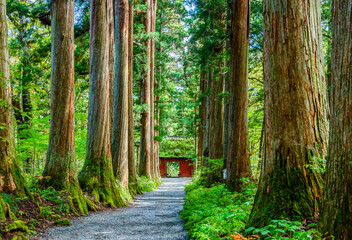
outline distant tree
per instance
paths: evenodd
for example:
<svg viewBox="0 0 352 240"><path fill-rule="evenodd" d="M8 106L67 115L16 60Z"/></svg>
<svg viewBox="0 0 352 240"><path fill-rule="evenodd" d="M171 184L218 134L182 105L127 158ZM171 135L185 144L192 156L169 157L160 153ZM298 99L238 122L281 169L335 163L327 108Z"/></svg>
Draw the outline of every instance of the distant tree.
<svg viewBox="0 0 352 240"><path fill-rule="evenodd" d="M201 166L204 166L203 154L203 150L205 142L205 138L206 132L205 133L206 113L206 81L205 77L206 74L205 69L202 69L200 73L199 79L200 83L200 95L199 99L200 103L199 110L199 116L198 137L198 158L200 158L201 162Z"/></svg>
<svg viewBox="0 0 352 240"><path fill-rule="evenodd" d="M230 42L230 58L229 89L228 119L223 120L228 123L227 158L227 172L226 185L228 189L235 190L240 190L240 179L246 177L250 177L251 173L250 166L250 161L248 153L248 68L249 29L250 1L246 0L240 0L236 1L232 1L231 33Z"/></svg>
<svg viewBox="0 0 352 240"><path fill-rule="evenodd" d="M24 180L21 169L17 160L15 149L15 144L13 122L13 110L12 106L9 65L9 56L8 41L6 11L6 0L0 0L0 193L14 193L19 196L31 196ZM0 219L5 220L6 205L4 204L0 194Z"/></svg>
<svg viewBox="0 0 352 240"><path fill-rule="evenodd" d="M265 128L264 153L260 180L253 209L248 222L248 226L259 227L267 224L274 219L299 218L304 219L313 215L318 209L318 203L322 194L322 175L315 167L318 159L323 159L326 152L327 140L327 109L326 90L322 41L322 32L320 20L320 1L272 0L264 0L264 21L265 25L264 38L264 54Z"/></svg>
<svg viewBox="0 0 352 240"><path fill-rule="evenodd" d="M97 201L101 201L111 206L117 207L126 206L120 194L120 190L116 183L113 171L111 157L110 107L109 106L110 101L109 58L110 49L109 26L109 14L111 14L110 8L113 8L112 0L92 0L91 2L90 51L90 85L89 104L88 121L87 150L86 159L82 170L79 175L79 181L82 188L90 194L94 195Z"/></svg>
<svg viewBox="0 0 352 240"><path fill-rule="evenodd" d="M320 233L334 236L337 239L352 239L352 164L352 130L351 113L352 103L350 97L352 93L352 26L352 0L334 0L332 11L333 18L332 23L333 41L332 39L331 74L331 96L330 131L328 156L322 208L319 219L318 229Z"/></svg>

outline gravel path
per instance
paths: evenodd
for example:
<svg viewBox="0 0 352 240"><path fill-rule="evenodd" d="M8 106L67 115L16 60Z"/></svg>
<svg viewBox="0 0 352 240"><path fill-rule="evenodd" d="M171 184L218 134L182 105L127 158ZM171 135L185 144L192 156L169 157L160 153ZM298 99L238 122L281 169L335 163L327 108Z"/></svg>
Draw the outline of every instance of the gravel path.
<svg viewBox="0 0 352 240"><path fill-rule="evenodd" d="M182 209L185 194L184 189L185 184L192 180L189 178L163 178L164 183L160 185L158 190L141 195L136 198L134 203L130 207L118 209L113 211L98 213L72 221L72 227L56 227L50 230L45 239L56 240L63 240L68 239L72 240L89 239L102 239L145 240L187 240L187 233L183 228L183 221L178 217Z"/></svg>

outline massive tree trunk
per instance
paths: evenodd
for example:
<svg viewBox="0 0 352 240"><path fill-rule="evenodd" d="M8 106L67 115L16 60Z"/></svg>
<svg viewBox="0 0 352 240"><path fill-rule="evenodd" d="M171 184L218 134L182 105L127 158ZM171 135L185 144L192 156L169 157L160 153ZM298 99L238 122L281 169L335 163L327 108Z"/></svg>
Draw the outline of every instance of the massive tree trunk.
<svg viewBox="0 0 352 240"><path fill-rule="evenodd" d="M128 73L128 154L129 188L131 194L142 194L141 190L138 184L136 167L135 148L134 128L133 105L133 41L134 21L133 23L134 9L132 1L129 6L129 22L128 51L129 51L128 56L128 62L129 66Z"/></svg>
<svg viewBox="0 0 352 240"><path fill-rule="evenodd" d="M228 129L227 170L226 187L231 190L240 190L240 179L246 177L250 177L250 161L248 153L248 59L249 37L249 22L250 4L249 0L236 0L232 1L231 36L230 45L231 69L229 79L229 88Z"/></svg>
<svg viewBox="0 0 352 240"><path fill-rule="evenodd" d="M151 41L149 37L145 40L146 50L146 61L143 65L143 74L141 82L141 102L145 107L141 119L141 138L140 142L139 173L141 176L145 176L151 179L151 159L152 161L151 154L151 117L151 75L150 71L151 53ZM151 28L151 0L144 0L143 3L146 3L148 6L146 13L144 15L144 19L145 33L149 35Z"/></svg>
<svg viewBox="0 0 352 240"><path fill-rule="evenodd" d="M322 36L320 18L320 1L272 0L264 0L265 41L264 48L265 110L265 128L264 157L262 165L261 176L252 212L247 226L259 227L267 224L273 219L299 218L303 219L312 216L314 212L318 210L318 203L322 193L322 176L316 169L316 160L324 157L326 149L327 126L326 115L327 109L325 76L323 62Z"/></svg>
<svg viewBox="0 0 352 240"><path fill-rule="evenodd" d="M128 100L129 88L128 84L129 78L129 21L129 4L128 0L116 0L115 17L115 39L116 53L115 60L116 58L115 67L116 71L115 73L114 108L114 121L112 143L112 158L115 176L119 180L121 185L128 190L129 177L128 172L128 128L129 124L128 119L129 107Z"/></svg>
<svg viewBox="0 0 352 240"><path fill-rule="evenodd" d="M52 13L52 62L51 85L51 107L50 130L49 143L45 168L43 173L44 179L43 181L46 186L52 186L58 190L67 190L75 199L79 209L82 213L86 213L89 207L95 208L91 202L83 196L76 174L75 146L74 131L74 0L63 0L65 1L54 0L51 5Z"/></svg>
<svg viewBox="0 0 352 240"><path fill-rule="evenodd" d="M90 41L90 85L88 123L87 148L86 159L82 170L79 175L79 181L82 187L90 194L94 195L97 201L101 201L111 206L126 206L120 194L120 190L116 183L113 171L111 157L110 107L109 106L110 87L109 72L109 55L110 51L109 46L109 26L108 22L110 10L113 7L112 0L91 0L91 27L90 32L91 36Z"/></svg>
<svg viewBox="0 0 352 240"><path fill-rule="evenodd" d="M319 220L318 229L320 233L331 235L338 239L352 239L352 141L352 116L351 112L352 104L351 100L352 88L352 30L352 0L333 0L333 39L331 65L332 69L331 82L332 86L331 99L330 131L328 155L327 168L322 209Z"/></svg>
<svg viewBox="0 0 352 240"><path fill-rule="evenodd" d="M9 58L8 43L6 11L6 0L0 0L0 193L14 193L20 196L31 196L27 188L19 165L16 157L13 122L13 112L11 96L12 97L10 82ZM0 213L5 210L1 204L0 209Z"/></svg>

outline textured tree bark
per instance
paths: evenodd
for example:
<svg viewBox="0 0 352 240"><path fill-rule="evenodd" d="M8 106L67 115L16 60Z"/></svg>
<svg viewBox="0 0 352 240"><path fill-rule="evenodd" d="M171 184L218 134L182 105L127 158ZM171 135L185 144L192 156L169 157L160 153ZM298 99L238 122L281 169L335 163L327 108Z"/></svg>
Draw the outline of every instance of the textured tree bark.
<svg viewBox="0 0 352 240"><path fill-rule="evenodd" d="M44 178L43 183L47 186L51 186L58 190L66 190L74 197L79 209L82 213L86 213L89 209L96 210L94 204L84 197L76 175L75 145L74 132L74 0L67 0L61 1L55 0L51 2L52 22L52 49L51 98L51 107L50 130L49 143L45 168L43 174Z"/></svg>
<svg viewBox="0 0 352 240"><path fill-rule="evenodd" d="M150 133L151 135L151 171L152 177L154 181L159 182L160 180L158 176L159 176L159 165L158 167L159 160L155 155L155 139L154 141L155 132L154 127L155 129L155 95L154 91L155 87L155 39L153 36L150 41L151 41L150 66L150 98L151 96L150 104L151 108L150 109L150 117L151 125L150 123L151 129ZM150 30L153 34L156 30L156 18L157 4L157 0L151 0L151 21L150 26L151 28Z"/></svg>
<svg viewBox="0 0 352 240"><path fill-rule="evenodd" d="M205 137L206 133L205 133L206 113L206 73L204 69L202 67L202 71L200 73L200 95L201 93L200 99L201 105L200 103L199 110L199 116L200 120L199 124L198 133L199 137L198 142L198 158L201 162L200 166L204 166L203 154L203 150L205 141Z"/></svg>
<svg viewBox="0 0 352 240"><path fill-rule="evenodd" d="M112 165L111 156L110 108L109 105L110 88L109 71L109 55L110 51L109 26L108 22L110 10L113 7L112 0L91 0L91 4L90 49L90 85L89 104L88 121L87 148L86 159L82 170L79 175L79 181L82 187L90 194L94 195L97 201L101 201L113 207L126 206L120 194L120 190L115 181Z"/></svg>
<svg viewBox="0 0 352 240"><path fill-rule="evenodd" d="M210 129L210 95L208 92L209 89L211 89L211 82L212 70L209 64L207 62L206 66L204 88L205 86L205 103L204 107L205 113L204 112L205 120L204 127L203 131L204 131L203 141L203 145L202 154L203 152L202 167L204 167L204 168L208 167L208 162L207 158L209 157L209 149Z"/></svg>
<svg viewBox="0 0 352 240"><path fill-rule="evenodd" d="M225 100L224 98L224 125L223 129L224 133L223 138L224 136L223 151L223 169L226 169L227 171L228 152L229 140L229 110L230 106L229 102L229 98L228 96ZM225 85L224 89L226 93L229 93L229 77L230 71L226 74L225 81ZM229 62L228 60L227 65L229 68Z"/></svg>
<svg viewBox="0 0 352 240"><path fill-rule="evenodd" d="M33 107L31 102L30 85L31 80L31 75L29 70L30 62L29 55L27 47L27 42L24 37L25 34L22 27L20 34L20 41L23 46L23 53L21 61L22 61L22 77L21 81L22 87L22 111L21 116L22 114L22 120L18 126L20 136L20 140L28 139L32 136L29 130L31 126L32 113ZM29 173L33 170L32 165L33 156L29 156L25 159L25 163L23 167L24 171Z"/></svg>
<svg viewBox="0 0 352 240"><path fill-rule="evenodd" d="M129 40L128 38L129 44L128 43L129 50L129 54L128 59L129 57L128 86L128 153L129 185L129 190L132 195L137 194L141 194L142 192L138 184L137 173L136 168L135 147L134 128L133 105L133 38L134 24L133 19L134 11L133 4L134 3L130 2L129 9Z"/></svg>
<svg viewBox="0 0 352 240"><path fill-rule="evenodd" d="M116 53L115 60L116 58L115 67L116 71L115 73L114 108L114 121L112 141L112 159L115 176L119 180L121 185L128 189L129 178L128 173L128 130L129 123L128 120L129 107L128 102L129 88L128 84L129 78L129 14L129 4L128 0L116 0L115 11L115 39Z"/></svg>
<svg viewBox="0 0 352 240"><path fill-rule="evenodd" d="M229 82L228 135L227 172L226 187L231 190L240 190L240 179L246 177L250 177L251 173L250 168L250 161L248 153L248 60L249 34L250 4L249 0L232 0L231 34L230 45L231 69L229 78Z"/></svg>
<svg viewBox="0 0 352 240"><path fill-rule="evenodd" d="M208 146L209 152L209 159L223 159L223 123L224 105L220 95L224 90L224 75L220 71L222 71L224 66L221 62L219 66L219 72L213 74L213 78L211 80L211 93L209 97L210 104L209 109L210 124L209 129L209 142ZM209 186L215 182L220 182L220 172L212 171L212 173L209 173L207 177L207 185ZM208 168L211 169L213 165L211 162L208 162Z"/></svg>
<svg viewBox="0 0 352 240"><path fill-rule="evenodd" d="M333 19L332 24L333 33L331 65L332 71L331 80L331 104L330 131L327 168L324 190L323 205L319 220L318 229L320 233L334 236L337 239L352 239L352 141L352 129L351 112L352 104L351 100L352 88L351 84L352 78L352 0L334 0L332 10Z"/></svg>
<svg viewBox="0 0 352 240"><path fill-rule="evenodd" d="M313 215L314 211L318 211L318 203L322 193L322 178L320 173L308 166L317 164L313 161L318 158L324 158L327 142L327 126L326 115L328 107L326 99L326 89L320 16L320 1L270 0L264 0L265 41L264 46L265 112L265 132L263 160L260 180L253 209L247 226L259 227L268 224L273 219L299 218L303 219Z"/></svg>
<svg viewBox="0 0 352 240"><path fill-rule="evenodd" d="M113 136L112 133L113 129L114 113L114 95L115 75L115 15L114 6L110 8L109 9L108 17L109 31L109 51L110 49L109 56L109 79L110 83L109 94L109 104L110 110L109 114L110 118L110 127L111 137ZM116 0L112 0L112 4L114 5Z"/></svg>
<svg viewBox="0 0 352 240"><path fill-rule="evenodd" d="M145 176L149 178L152 178L151 165L151 119L151 82L150 64L151 60L151 41L149 37L145 40L146 50L146 62L143 66L144 70L143 75L141 82L141 103L147 108L143 111L141 119L141 138L140 142L139 173L141 176ZM148 5L147 11L144 15L145 34L149 34L151 29L151 0L144 0L143 3Z"/></svg>
<svg viewBox="0 0 352 240"><path fill-rule="evenodd" d="M25 196L32 197L26 185L19 165L17 159L15 151L15 144L13 122L13 110L11 97L12 97L10 82L9 55L8 44L6 9L6 0L0 0L0 193L14 193L20 196ZM6 210L5 205L0 204L0 219L4 220L5 215L3 214ZM0 197L0 203L2 200Z"/></svg>

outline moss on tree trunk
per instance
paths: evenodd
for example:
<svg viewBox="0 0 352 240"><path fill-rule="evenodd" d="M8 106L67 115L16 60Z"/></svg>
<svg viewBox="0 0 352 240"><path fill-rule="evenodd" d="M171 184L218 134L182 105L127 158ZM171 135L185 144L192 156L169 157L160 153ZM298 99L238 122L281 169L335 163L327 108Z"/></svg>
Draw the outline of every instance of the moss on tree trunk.
<svg viewBox="0 0 352 240"><path fill-rule="evenodd" d="M0 194L4 192L9 193L13 193L22 197L26 196L28 197L32 197L26 185L25 180L22 174L22 171L17 160L15 149L15 144L13 122L13 110L11 97L12 95L10 82L8 42L6 18L6 0L0 0L0 103L0 176Z"/></svg>
<svg viewBox="0 0 352 240"><path fill-rule="evenodd" d="M110 10L113 6L113 0L91 0L91 33L90 64L90 88L88 118L87 151L86 159L83 168L78 177L80 185L87 193L95 196L95 199L113 207L121 207L126 205L121 195L121 190L114 176L111 157L111 130L110 126L111 122L110 113L110 94L109 65L110 42L109 33L109 19L108 14L112 12Z"/></svg>
<svg viewBox="0 0 352 240"><path fill-rule="evenodd" d="M51 186L58 190L67 190L73 202L78 206L78 210L83 214L88 212L88 210L96 210L97 208L91 201L85 198L79 185L76 173L76 169L74 131L74 0L63 0L61 1L52 1L52 50L51 99L51 114L49 144L46 163L43 175L44 177L42 182L46 186Z"/></svg>

